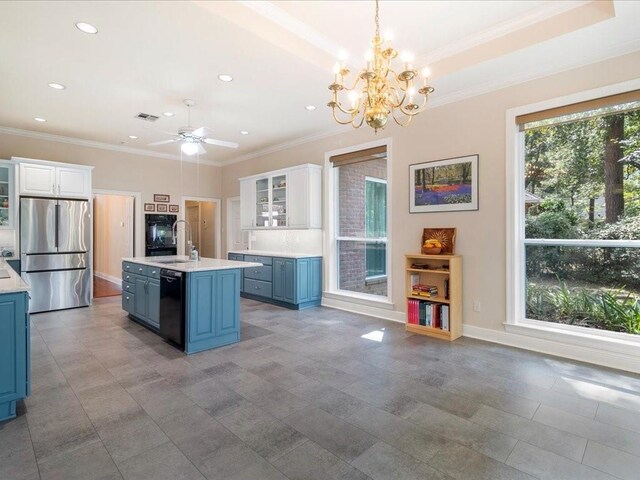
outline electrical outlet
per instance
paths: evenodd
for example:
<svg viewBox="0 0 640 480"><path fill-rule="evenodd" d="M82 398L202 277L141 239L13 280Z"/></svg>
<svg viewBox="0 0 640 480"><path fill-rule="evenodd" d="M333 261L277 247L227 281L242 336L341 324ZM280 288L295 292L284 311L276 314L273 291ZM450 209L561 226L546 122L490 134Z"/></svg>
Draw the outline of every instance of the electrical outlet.
<svg viewBox="0 0 640 480"><path fill-rule="evenodd" d="M481 303L478 301L474 301L474 303L473 308L474 312L480 312L481 310Z"/></svg>

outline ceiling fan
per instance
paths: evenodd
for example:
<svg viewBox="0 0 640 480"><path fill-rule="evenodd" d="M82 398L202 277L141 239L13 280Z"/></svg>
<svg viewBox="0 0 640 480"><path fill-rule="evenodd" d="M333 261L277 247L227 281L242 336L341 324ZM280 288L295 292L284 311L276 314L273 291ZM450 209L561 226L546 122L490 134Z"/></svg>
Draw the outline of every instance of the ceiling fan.
<svg viewBox="0 0 640 480"><path fill-rule="evenodd" d="M164 132L174 137L174 138L148 144L148 146L154 146L178 142L181 142L181 151L186 155L194 155L197 153L201 155L207 153L202 144L215 145L230 148L237 148L238 144L234 142L223 141L208 137L208 133L213 131L209 128L204 126L196 129L191 127L190 111L191 107L195 105L195 101L190 99L186 99L182 102L188 107L188 126L179 128L177 133Z"/></svg>

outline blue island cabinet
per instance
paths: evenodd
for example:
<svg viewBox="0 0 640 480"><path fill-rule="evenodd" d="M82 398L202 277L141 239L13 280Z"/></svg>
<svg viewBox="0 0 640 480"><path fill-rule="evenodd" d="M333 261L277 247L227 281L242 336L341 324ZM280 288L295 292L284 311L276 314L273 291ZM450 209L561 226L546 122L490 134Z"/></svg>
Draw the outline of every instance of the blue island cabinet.
<svg viewBox="0 0 640 480"><path fill-rule="evenodd" d="M190 354L238 342L240 338L240 311L239 292L242 275L241 269L228 269L224 270L193 272L187 274L187 308L186 312L187 324L185 330L186 335L185 352Z"/></svg>
<svg viewBox="0 0 640 480"><path fill-rule="evenodd" d="M122 287L123 291L122 298L122 307L129 313L139 322L155 330L159 330L160 304L160 269L156 267L152 267L128 262L123 262Z"/></svg>
<svg viewBox="0 0 640 480"><path fill-rule="evenodd" d="M30 369L29 359L30 341L28 303L28 292L18 292L0 295L0 421L16 417L16 401L30 395L30 387L29 383Z"/></svg>

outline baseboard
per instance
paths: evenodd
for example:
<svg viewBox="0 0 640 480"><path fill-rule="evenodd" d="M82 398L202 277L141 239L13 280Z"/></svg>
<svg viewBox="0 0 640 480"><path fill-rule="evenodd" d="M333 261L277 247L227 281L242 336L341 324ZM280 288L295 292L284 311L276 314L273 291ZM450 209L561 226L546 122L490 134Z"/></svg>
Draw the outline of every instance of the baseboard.
<svg viewBox="0 0 640 480"><path fill-rule="evenodd" d="M404 312L400 312L383 308L381 308L345 300L323 296L321 305L327 307L365 315L373 317L387 320L399 323L405 323L405 316Z"/></svg>
<svg viewBox="0 0 640 480"><path fill-rule="evenodd" d="M122 285L122 278L120 277L115 277L102 272L94 271L94 275L99 278L106 280L117 285L121 287Z"/></svg>
<svg viewBox="0 0 640 480"><path fill-rule="evenodd" d="M570 344L524 335L469 325L463 325L463 336L547 354L598 365L636 373L640 373L640 357L621 353L602 350L596 348Z"/></svg>

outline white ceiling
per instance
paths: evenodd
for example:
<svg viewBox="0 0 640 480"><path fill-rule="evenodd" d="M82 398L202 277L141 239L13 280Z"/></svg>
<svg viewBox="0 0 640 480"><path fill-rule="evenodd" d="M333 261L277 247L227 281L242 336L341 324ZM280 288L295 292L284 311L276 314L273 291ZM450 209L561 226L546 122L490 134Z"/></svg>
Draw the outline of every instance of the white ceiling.
<svg viewBox="0 0 640 480"><path fill-rule="evenodd" d="M0 119L0 127L45 133L179 157L177 145L149 147L145 144L167 138L162 132L171 132L186 124L185 97L197 100L192 112L192 126L210 126L216 138L240 143L236 151L208 145L204 161L222 163L249 157L265 148L336 130L327 107L331 65L339 49L349 52L353 67L359 67L373 30L374 3L370 1L178 2L0 2ZM421 59L435 62L433 105L575 66L640 49L640 2L615 2L615 16L589 13L591 26L563 20L564 30L540 37L544 22L568 13L575 19L580 8L590 8L595 2L513 1L422 2L414 1L381 2L381 27L394 31L394 45L398 50L411 49ZM73 26L78 20L92 23L100 30L97 35L83 34ZM533 26L530 46L509 40ZM161 116L154 125L132 117L140 111ZM216 78L221 73L231 74L235 81L225 84ZM67 89L59 92L47 86L51 81L66 85ZM312 113L303 108L309 103L319 107ZM489 53L476 54L478 46L486 46ZM174 118L162 117L164 111L175 112ZM34 116L48 119L46 123L35 123Z"/></svg>

